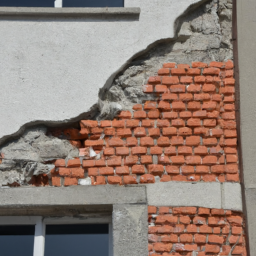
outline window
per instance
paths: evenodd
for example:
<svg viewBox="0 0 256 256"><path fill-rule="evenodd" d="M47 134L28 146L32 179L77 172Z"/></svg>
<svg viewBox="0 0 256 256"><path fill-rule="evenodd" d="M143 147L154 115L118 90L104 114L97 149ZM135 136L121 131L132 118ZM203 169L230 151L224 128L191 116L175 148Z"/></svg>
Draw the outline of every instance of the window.
<svg viewBox="0 0 256 256"><path fill-rule="evenodd" d="M72 255L81 256L87 255L94 256L112 256L112 226L110 222L110 218L105 219L75 218L53 218L31 217L0 217L0 241L1 255L8 256L18 255L23 256L68 256Z"/></svg>
<svg viewBox="0 0 256 256"><path fill-rule="evenodd" d="M13 7L64 7L124 7L124 0L0 0L0 6Z"/></svg>

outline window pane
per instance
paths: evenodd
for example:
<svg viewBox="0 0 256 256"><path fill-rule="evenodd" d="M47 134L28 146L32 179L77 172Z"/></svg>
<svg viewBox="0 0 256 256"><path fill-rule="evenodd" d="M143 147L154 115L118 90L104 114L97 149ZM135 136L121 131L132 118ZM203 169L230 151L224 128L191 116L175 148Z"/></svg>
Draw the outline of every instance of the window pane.
<svg viewBox="0 0 256 256"><path fill-rule="evenodd" d="M54 0L0 0L0 6L13 7L54 7Z"/></svg>
<svg viewBox="0 0 256 256"><path fill-rule="evenodd" d="M35 227L36 226L0 226L0 255L7 256L12 256L16 255L23 256L33 256L34 237Z"/></svg>
<svg viewBox="0 0 256 256"><path fill-rule="evenodd" d="M63 7L124 7L124 0L63 0Z"/></svg>
<svg viewBox="0 0 256 256"><path fill-rule="evenodd" d="M46 225L45 248L45 256L69 256L73 255L78 256L108 256L109 244L108 224L96 224L94 225Z"/></svg>

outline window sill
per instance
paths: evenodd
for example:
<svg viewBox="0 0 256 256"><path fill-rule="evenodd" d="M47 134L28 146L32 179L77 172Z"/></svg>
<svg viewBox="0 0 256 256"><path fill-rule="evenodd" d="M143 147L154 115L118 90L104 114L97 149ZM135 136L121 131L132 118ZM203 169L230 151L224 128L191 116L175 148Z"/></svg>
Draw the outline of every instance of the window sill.
<svg viewBox="0 0 256 256"><path fill-rule="evenodd" d="M133 18L139 18L140 12L140 8L82 8L48 8L26 7L0 7L0 17L10 16L21 17L52 17L71 18L69 17L76 18Z"/></svg>

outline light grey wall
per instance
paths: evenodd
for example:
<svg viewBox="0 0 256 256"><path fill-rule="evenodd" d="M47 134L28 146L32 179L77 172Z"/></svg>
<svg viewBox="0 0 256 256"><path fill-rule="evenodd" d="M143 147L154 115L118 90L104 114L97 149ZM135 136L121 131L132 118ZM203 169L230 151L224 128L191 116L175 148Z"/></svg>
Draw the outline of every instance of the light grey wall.
<svg viewBox="0 0 256 256"><path fill-rule="evenodd" d="M0 138L17 132L24 124L36 121L58 121L69 120L89 111L92 106L97 103L99 89L103 87L112 76L132 57L139 52L146 49L149 45L159 40L174 37L174 21L191 5L205 0L125 0L125 7L141 7L140 20L134 20L106 18L95 19L77 18L55 18L43 19L39 17L27 19L0 15L0 43L0 86L1 90L0 97L1 106L0 111L1 124L0 129Z"/></svg>
<svg viewBox="0 0 256 256"><path fill-rule="evenodd" d="M256 18L255 14L256 10L256 1L252 0L244 0L242 1L238 0L237 3L238 41L239 77L240 75L240 97L241 139L243 166L244 181L247 216L247 225L249 233L250 253L251 256L256 255L256 221L255 217L256 211L256 159L255 155L256 149L256 138L255 134L256 120L256 93L255 78L256 56L255 52L256 46Z"/></svg>

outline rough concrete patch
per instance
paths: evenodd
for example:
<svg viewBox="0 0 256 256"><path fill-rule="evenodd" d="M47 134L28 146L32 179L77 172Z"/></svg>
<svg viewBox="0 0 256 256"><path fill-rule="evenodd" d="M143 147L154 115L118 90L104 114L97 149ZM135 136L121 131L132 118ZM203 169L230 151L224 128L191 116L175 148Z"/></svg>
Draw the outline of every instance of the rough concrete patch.
<svg viewBox="0 0 256 256"><path fill-rule="evenodd" d="M146 185L147 189L147 196L149 205L162 206L194 206L210 208L221 208L221 187L220 183L214 183L216 182L208 183L195 183L173 182L162 183L152 184Z"/></svg>
<svg viewBox="0 0 256 256"><path fill-rule="evenodd" d="M118 256L144 256L148 255L148 251L147 247L148 245L148 233L147 210L147 205L114 205L113 208L113 255Z"/></svg>
<svg viewBox="0 0 256 256"><path fill-rule="evenodd" d="M0 152L3 154L4 158L0 167L0 172L1 176L0 181L1 185L7 185L16 182L23 185L30 181L30 180L33 175L48 174L55 166L47 163L49 161L60 158L65 159L69 159L74 157L78 157L79 153L77 149L72 146L69 141L60 139L46 135L46 128L42 127L38 127L27 131L17 140L8 144L0 149Z"/></svg>
<svg viewBox="0 0 256 256"><path fill-rule="evenodd" d="M145 96L142 91L142 85L147 81L149 76L157 75L157 71L165 62L188 63L195 61L211 62L212 61L224 61L233 58L232 40L232 17L230 14L232 11L232 1L228 0L211 0L177 20L177 28L175 40L167 40L166 43L160 43L143 55L133 60L122 72L117 75L109 90L104 93L100 93L101 104L107 108L101 108L101 113L97 119L105 119L112 112L110 102L119 104L123 110L131 110L134 103L141 103L146 100L150 100L149 96Z"/></svg>
<svg viewBox="0 0 256 256"><path fill-rule="evenodd" d="M242 202L241 185L237 183L223 183L222 186L222 208L224 209L228 209L236 211L242 211Z"/></svg>

